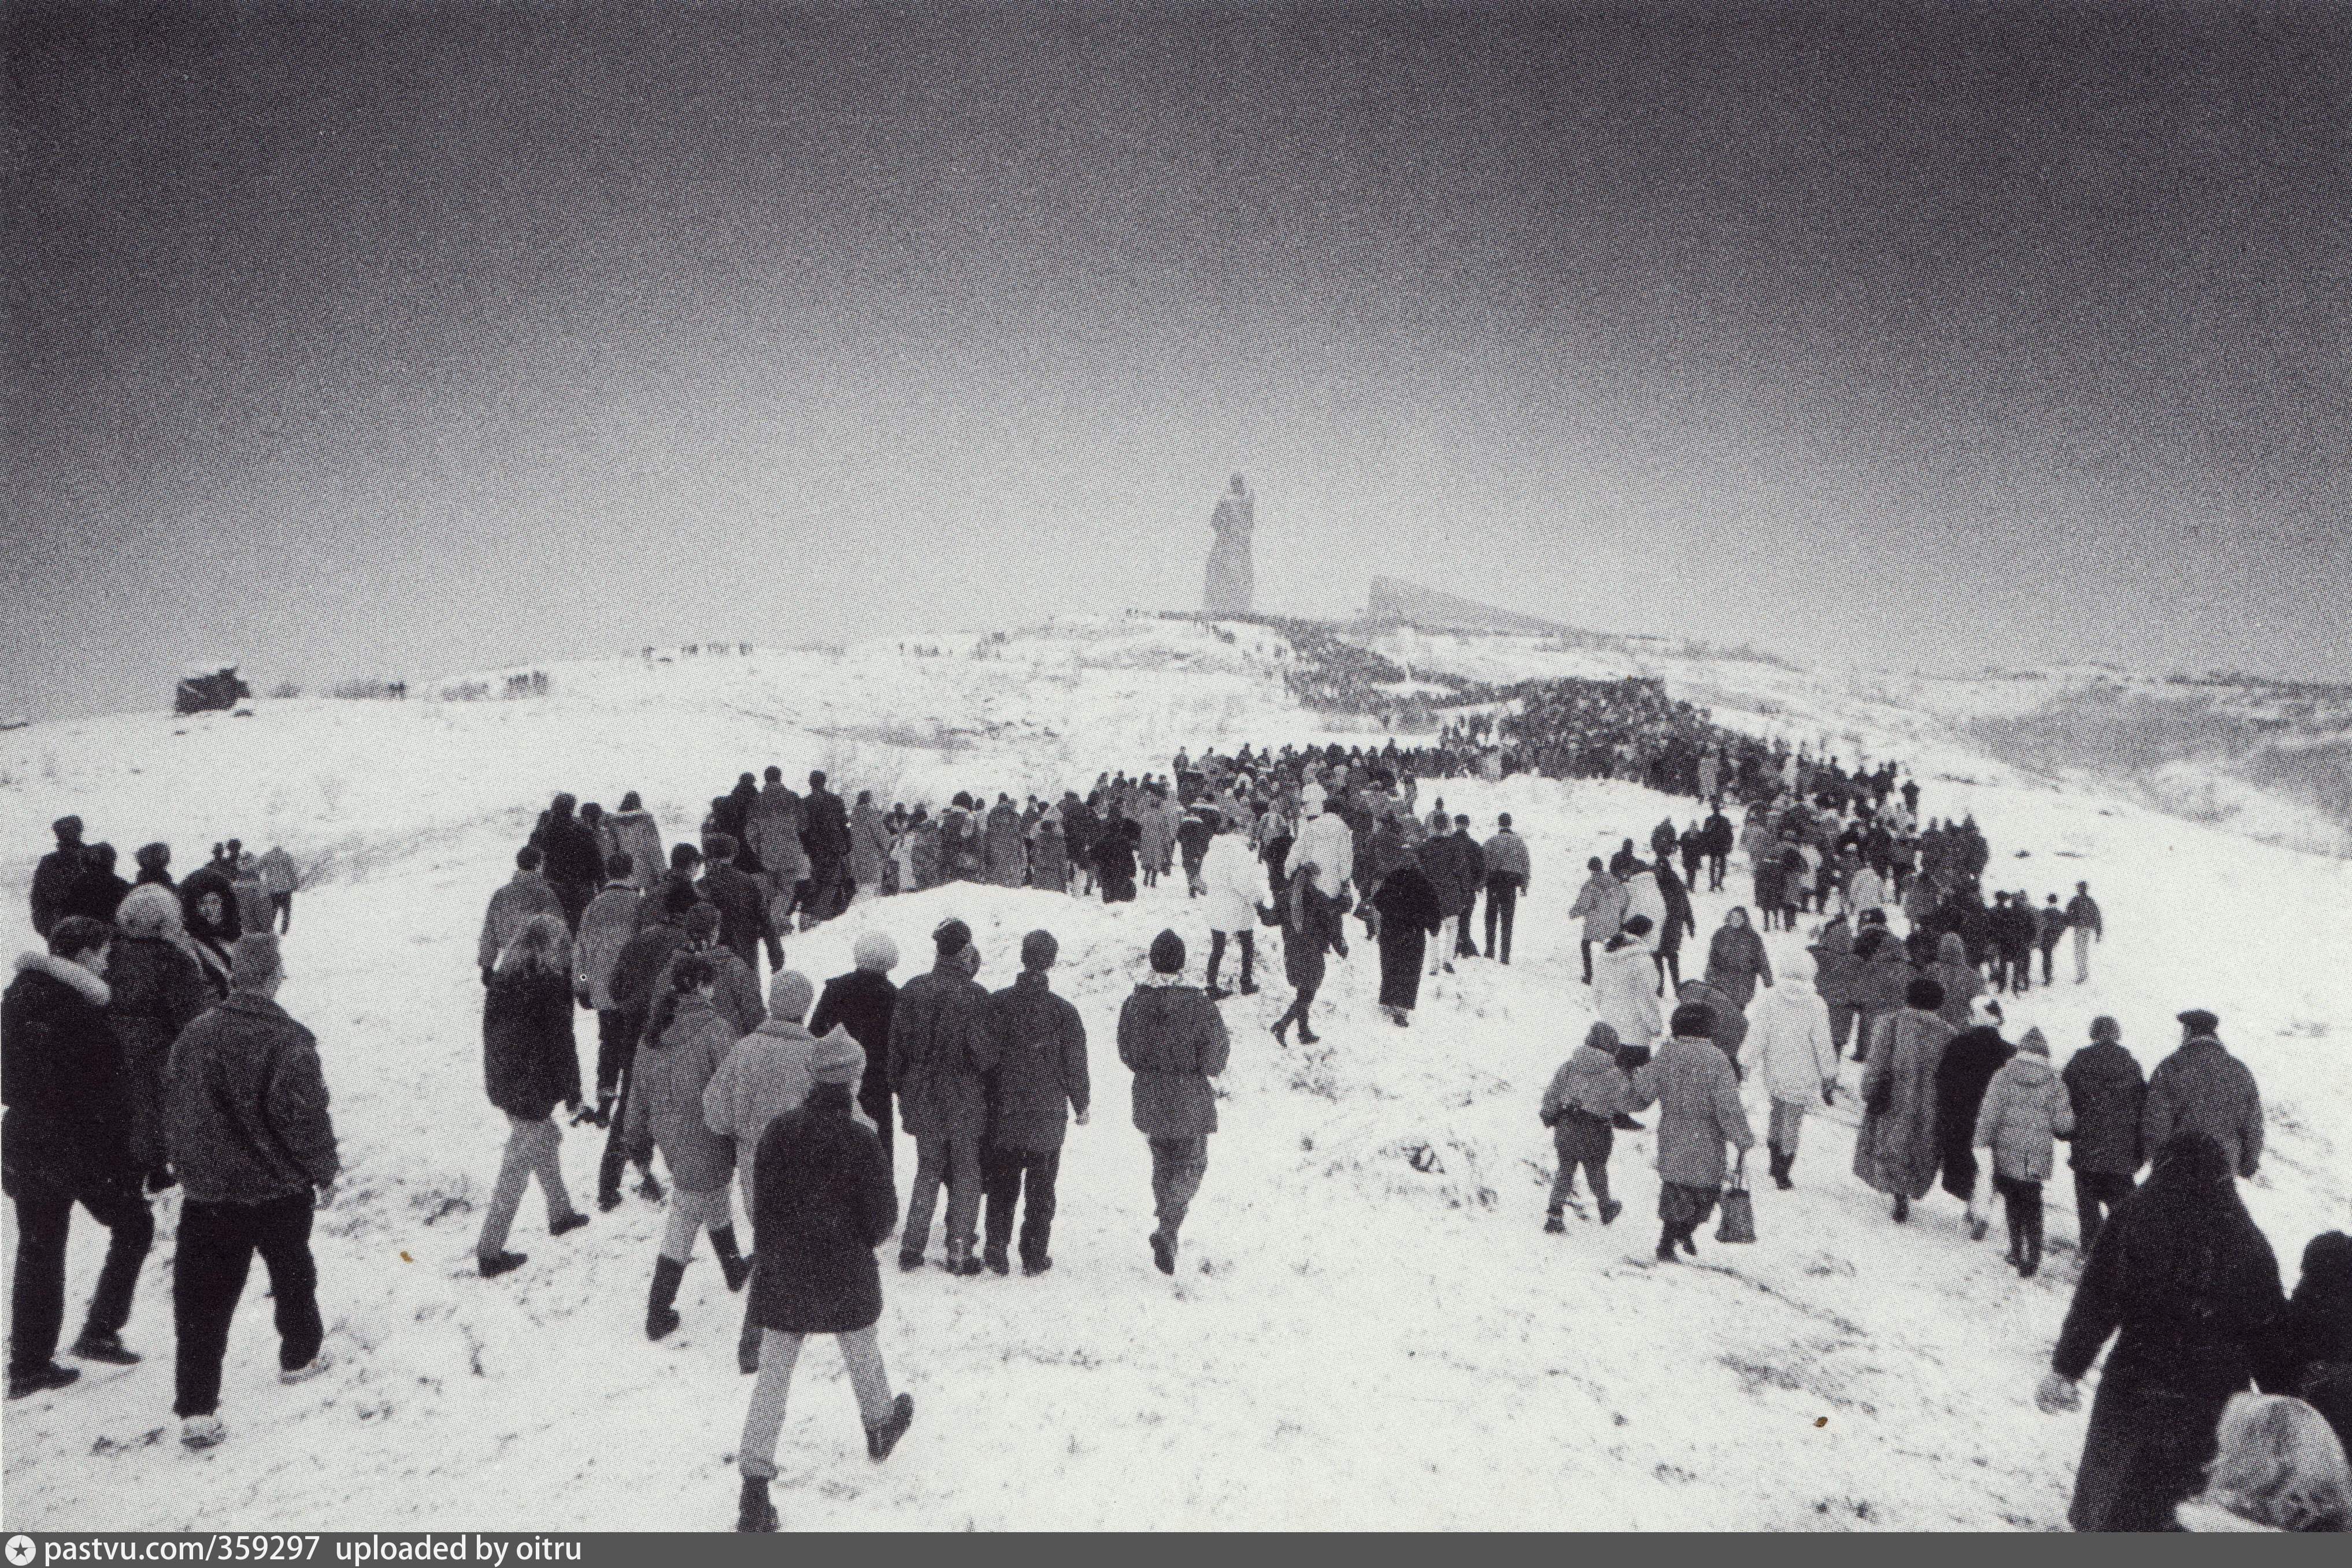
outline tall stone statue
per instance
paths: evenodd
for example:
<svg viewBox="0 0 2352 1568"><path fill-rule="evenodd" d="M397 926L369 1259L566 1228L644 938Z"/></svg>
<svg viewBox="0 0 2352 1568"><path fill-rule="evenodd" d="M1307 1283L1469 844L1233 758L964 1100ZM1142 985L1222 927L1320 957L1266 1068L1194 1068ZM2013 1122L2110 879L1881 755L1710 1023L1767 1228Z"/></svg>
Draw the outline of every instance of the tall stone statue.
<svg viewBox="0 0 2352 1568"><path fill-rule="evenodd" d="M1254 498L1242 475L1234 474L1228 492L1219 497L1210 520L1214 537L1206 569L1205 608L1211 614L1247 614L1253 611L1254 574L1251 540L1254 528Z"/></svg>

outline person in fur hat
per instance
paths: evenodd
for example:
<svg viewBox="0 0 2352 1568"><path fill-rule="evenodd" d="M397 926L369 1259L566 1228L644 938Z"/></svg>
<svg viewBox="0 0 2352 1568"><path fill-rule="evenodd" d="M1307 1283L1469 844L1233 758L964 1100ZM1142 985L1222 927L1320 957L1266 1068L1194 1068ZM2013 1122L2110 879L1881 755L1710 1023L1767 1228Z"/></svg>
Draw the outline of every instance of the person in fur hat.
<svg viewBox="0 0 2352 1568"><path fill-rule="evenodd" d="M1134 1126L1147 1137L1152 1156L1152 1182L1157 1224L1148 1239L1159 1271L1174 1273L1179 1231L1205 1172L1208 1137L1217 1130L1216 1103L1208 1081L1225 1071L1230 1042L1223 1019L1203 991L1184 983L1185 948L1176 933L1163 930L1149 949L1150 972L1123 1005L1116 1033L1120 1060L1133 1072L1132 1113Z"/></svg>
<svg viewBox="0 0 2352 1568"><path fill-rule="evenodd" d="M2039 1028L2027 1029L2015 1052L1994 1074L1985 1092L1974 1130L1974 1145L1991 1150L1994 1186L2002 1198L2009 1236L2009 1260L2022 1277L2032 1277L2038 1270L2043 1249L2042 1185L2052 1174L2055 1140L2071 1136L2075 1124L2067 1090L2051 1065L2048 1043Z"/></svg>

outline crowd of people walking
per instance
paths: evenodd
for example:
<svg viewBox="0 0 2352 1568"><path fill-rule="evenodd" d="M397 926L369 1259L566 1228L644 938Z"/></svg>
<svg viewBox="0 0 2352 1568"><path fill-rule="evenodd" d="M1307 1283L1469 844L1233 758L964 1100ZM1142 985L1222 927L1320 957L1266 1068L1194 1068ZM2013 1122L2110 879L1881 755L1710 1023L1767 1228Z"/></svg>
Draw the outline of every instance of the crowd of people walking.
<svg viewBox="0 0 2352 1568"><path fill-rule="evenodd" d="M1292 994L1270 1032L1315 1044L1312 1009L1356 918L1377 959L1381 1014L1409 1028L1425 981L1471 959L1508 966L1532 859L1507 813L1486 834L1423 790L1467 771L1628 778L1706 807L1592 860L1566 908L1596 1019L1540 1098L1558 1162L1543 1228L1562 1234L1581 1178L1607 1227L1625 1207L1608 1170L1615 1137L1656 1111L1658 1264L1696 1255L1698 1229L1744 1181L1754 1138L1741 1089L1760 1075L1770 1182L1792 1189L1805 1119L1838 1101L1850 1045L1862 1114L1852 1169L1903 1224L1940 1182L1980 1239L1979 1178L2002 1200L2011 1265L2031 1278L2045 1260L2042 1190L2068 1144L2084 1270L2039 1401L2062 1409L2106 1337L2121 1333L2094 1406L2071 1518L2078 1529L2146 1528L2221 1516L2301 1527L2343 1516L2305 1483L2352 1413L2352 1238L2315 1238L2294 1300L2233 1187L2263 1156L2260 1092L2206 1010L2180 1014L2181 1044L2144 1080L2112 1017L2059 1069L2039 1028L2008 1040L2006 1013L2072 930L2078 985L2105 925L2091 894L1982 893L1991 851L1973 820L1919 821L1917 783L1714 731L1650 683L1552 683L1500 720L1465 720L1430 748L1301 747L1176 755L1164 773L1108 774L1054 800L959 791L939 813L746 773L673 845L635 792L612 811L556 794L488 901L478 941L485 1092L508 1130L474 1249L484 1280L525 1267L512 1228L534 1182L552 1239L591 1224L562 1171L565 1124L603 1133L594 1207L617 1207L626 1170L667 1215L646 1286L646 1337L676 1332L681 1281L706 1233L728 1291L744 1295L737 1364L753 1382L739 1450L739 1529L777 1528L769 1486L792 1374L807 1334L839 1342L873 1460L889 1456L915 1414L884 1366L878 1249L895 1234L901 1270L926 1267L935 1217L950 1276L1048 1271L1064 1142L1093 1105L1087 1020L1052 985L1061 944L1048 928L1024 936L1011 984L990 991L971 926L940 921L928 968L898 986L893 939L861 931L848 972L818 981L785 965L784 939L876 899L961 881L1126 902L1165 881L1182 887L1207 951L1197 985L1179 931L1152 937L1114 1034L1150 1161L1151 1263L1172 1275L1204 1174L1231 1040L1220 1004L1278 973ZM109 1253L72 1355L132 1364L121 1335L154 1228L147 1195L184 1186L173 1291L182 1441L214 1445L226 1329L256 1250L269 1271L286 1379L326 1365L308 1236L340 1168L314 1038L274 1003L297 878L283 849L256 859L233 840L177 884L162 844L140 851L135 885L67 818L31 891L44 953L26 955L6 996L7 1186L20 1218L8 1396L65 1387L79 1375L58 1364L67 1218L79 1202L110 1231ZM1685 977L1680 955L1699 935L1692 892L1722 893L1734 854L1745 857L1756 914L1732 906ZM580 1010L596 1014L594 1072L583 1072L573 1028Z"/></svg>

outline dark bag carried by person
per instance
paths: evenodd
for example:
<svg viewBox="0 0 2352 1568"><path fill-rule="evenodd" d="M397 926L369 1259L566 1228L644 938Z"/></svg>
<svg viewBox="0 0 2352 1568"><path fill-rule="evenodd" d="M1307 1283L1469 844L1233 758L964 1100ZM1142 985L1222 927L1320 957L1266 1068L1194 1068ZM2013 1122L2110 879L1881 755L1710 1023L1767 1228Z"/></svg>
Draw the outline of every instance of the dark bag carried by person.
<svg viewBox="0 0 2352 1568"><path fill-rule="evenodd" d="M1717 1241L1728 1244L1754 1243L1757 1239L1751 1197L1745 1185L1744 1176L1735 1174L1721 1199L1721 1219L1716 1236Z"/></svg>

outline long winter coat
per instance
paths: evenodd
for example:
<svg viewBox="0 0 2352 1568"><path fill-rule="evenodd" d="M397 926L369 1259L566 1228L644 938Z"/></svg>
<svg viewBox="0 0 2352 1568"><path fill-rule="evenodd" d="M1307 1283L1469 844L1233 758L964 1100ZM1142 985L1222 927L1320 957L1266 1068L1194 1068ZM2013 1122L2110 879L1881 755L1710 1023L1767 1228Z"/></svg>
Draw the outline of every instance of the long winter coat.
<svg viewBox="0 0 2352 1568"><path fill-rule="evenodd" d="M863 799L852 807L850 816L851 852L851 871L854 883L860 886L877 886L883 879L883 868L890 840L884 823L882 811L870 799Z"/></svg>
<svg viewBox="0 0 2352 1568"><path fill-rule="evenodd" d="M1634 1071L1631 1086L1630 1108L1636 1110L1658 1103L1657 1166L1661 1180L1678 1186L1710 1189L1720 1186L1727 1170L1724 1149L1727 1142L1745 1152L1755 1141L1738 1095L1738 1083L1729 1060L1709 1041L1671 1036L1650 1061Z"/></svg>
<svg viewBox="0 0 2352 1568"><path fill-rule="evenodd" d="M1753 998L1759 980L1768 988L1774 982L1769 959L1759 934L1751 927L1726 925L1716 932L1710 940L1706 977L1707 982L1728 996L1738 1008L1744 1009Z"/></svg>
<svg viewBox="0 0 2352 1568"><path fill-rule="evenodd" d="M994 1038L990 1028L988 993L951 958L939 960L932 970L911 979L900 989L893 1010L890 1036L890 1077L899 1101L905 1132L913 1136L981 1139L985 1130L987 1110L984 1078L996 1065Z"/></svg>
<svg viewBox="0 0 2352 1568"><path fill-rule="evenodd" d="M1983 1097L1974 1130L1973 1145L1991 1149L1995 1175L2012 1179L2043 1182L2052 1175L2055 1140L2070 1134L2075 1123L2066 1090L2045 1055L2022 1049L1995 1073Z"/></svg>
<svg viewBox="0 0 2352 1568"><path fill-rule="evenodd" d="M1066 893L1070 885L1070 862L1064 828L1057 821L1041 819L1034 831L1030 851L1030 881L1032 886L1055 893Z"/></svg>
<svg viewBox="0 0 2352 1568"><path fill-rule="evenodd" d="M1224 1071L1230 1041L1221 1016L1203 990L1181 983L1146 983L1137 988L1123 1005L1116 1032L1120 1061L1134 1072L1131 1103L1133 1124L1149 1137L1177 1138L1207 1134L1217 1131L1215 1102L1208 1080Z"/></svg>
<svg viewBox="0 0 2352 1568"><path fill-rule="evenodd" d="M1426 944L1443 920L1435 893L1416 862L1409 860L1396 866L1381 882L1370 901L1380 917L1379 945L1381 974L1379 999L1381 1006L1410 1009L1415 1005Z"/></svg>
<svg viewBox="0 0 2352 1568"><path fill-rule="evenodd" d="M2013 1057L2014 1048L1990 1025L1961 1030L1947 1045L1936 1068L1936 1109L1937 1146L1945 1166L1967 1166L1975 1140L1979 1113L1987 1088L1996 1072Z"/></svg>
<svg viewBox="0 0 2352 1568"><path fill-rule="evenodd" d="M2174 1507L2198 1489L2222 1408L2231 1395L2246 1388L2261 1358L2272 1345L2284 1308L2275 1255L2221 1171L2213 1172L2214 1190L2184 1196L2166 1189L2168 1173L2162 1170L2130 1196L2099 1231L2051 1361L2058 1374L2079 1380L2110 1334L2116 1334L2094 1399L2068 1520L2077 1531L2158 1531L2168 1527Z"/></svg>
<svg viewBox="0 0 2352 1568"><path fill-rule="evenodd" d="M579 1103L582 1079L573 1031L574 998L567 974L495 974L485 992L482 1030L486 1090L491 1104L509 1116L533 1122L550 1117L558 1104Z"/></svg>
<svg viewBox="0 0 2352 1568"><path fill-rule="evenodd" d="M1662 1033L1663 1022L1657 997L1655 970L1647 948L1639 941L1622 935L1611 938L1594 955L1593 1006L1598 1019L1612 1026L1624 1046L1650 1048Z"/></svg>
<svg viewBox="0 0 2352 1568"><path fill-rule="evenodd" d="M1000 1149L1039 1153L1062 1147L1069 1113L1086 1113L1090 1095L1085 1028L1076 1007L1051 992L1045 974L1024 969L1011 986L991 996L988 1020L994 1040L996 1064L987 1080L988 1118L986 1143Z"/></svg>
<svg viewBox="0 0 2352 1568"><path fill-rule="evenodd" d="M2332 1230L2311 1238L2302 1256L2302 1275L2272 1342L2269 1366L2262 1385L2265 1391L2303 1398L2319 1409L2341 1440L2352 1447L2352 1235Z"/></svg>
<svg viewBox="0 0 2352 1568"><path fill-rule="evenodd" d="M667 1027L638 1048L624 1133L629 1146L643 1148L648 1142L659 1147L677 1186L691 1193L709 1193L724 1186L734 1169L733 1142L712 1132L704 1118L703 1091L740 1033L719 1014L709 998L692 993L678 998Z"/></svg>
<svg viewBox="0 0 2352 1568"><path fill-rule="evenodd" d="M1290 877L1287 887L1277 896L1282 918L1282 945L1286 979L1297 989L1318 989L1326 973L1325 952L1333 936L1339 934L1340 917L1335 907L1318 889L1314 876L1303 869Z"/></svg>
<svg viewBox="0 0 2352 1568"><path fill-rule="evenodd" d="M754 1151L753 1239L760 1266L754 1270L749 1315L759 1327L796 1334L853 1333L874 1325L882 1312L880 1277L874 1252L898 1223L897 1192L876 1134L853 1121L841 1086L824 1085L812 1092L809 1102L772 1120Z"/></svg>
<svg viewBox="0 0 2352 1568"><path fill-rule="evenodd" d="M0 1155L13 1193L19 1179L31 1178L68 1191L134 1181L141 1167L131 1159L132 1108L121 1050L105 1012L111 994L104 980L79 964L41 952L20 955L16 976L0 998L0 1100L8 1107L0 1125Z"/></svg>
<svg viewBox="0 0 2352 1568"><path fill-rule="evenodd" d="M1827 1007L1822 997L1798 981L1784 981L1759 1000L1753 1023L1751 1059L1759 1063L1767 1092L1776 1103L1805 1108L1818 1104L1823 1084L1834 1081L1840 1056L1831 1036Z"/></svg>
<svg viewBox="0 0 2352 1568"><path fill-rule="evenodd" d="M2136 1057L2117 1040L2098 1040L2075 1052L2062 1071L2075 1123L2068 1165L2077 1171L2095 1174L2132 1176L2145 1161L2141 1138L2147 1082Z"/></svg>
<svg viewBox="0 0 2352 1568"><path fill-rule="evenodd" d="M1866 1007L1864 994L1864 965L1853 956L1851 931L1843 924L1833 922L1823 930L1819 940L1808 949L1816 962L1815 993L1826 1006Z"/></svg>
<svg viewBox="0 0 2352 1568"><path fill-rule="evenodd" d="M1881 1019L1874 1030L1862 1081L1864 1114L1855 1145L1853 1174L1875 1190L1913 1198L1924 1197L1933 1186L1939 1164L1936 1113L1936 1074L1944 1051L1954 1030L1936 1014L1907 1007Z"/></svg>
<svg viewBox="0 0 2352 1568"><path fill-rule="evenodd" d="M112 941L106 978L111 998L106 1011L122 1051L131 1111L131 1151L133 1163L142 1171L161 1170L168 1162L163 1114L170 1050L181 1031L214 1003L197 961L169 937L119 935Z"/></svg>
<svg viewBox="0 0 2352 1568"><path fill-rule="evenodd" d="M2256 1173L2263 1145L2264 1123L2261 1099L2252 1071L2213 1038L2201 1037L2188 1040L2158 1064L2149 1077L2142 1120L2142 1145L2152 1154L2162 1149L2176 1133L2193 1130L2208 1134L2221 1145L2235 1175L2249 1178Z"/></svg>
<svg viewBox="0 0 2352 1568"><path fill-rule="evenodd" d="M984 853L988 883L1002 887L1021 887L1026 876L1025 844L1018 810L1007 801L1001 801L986 815L984 831Z"/></svg>

